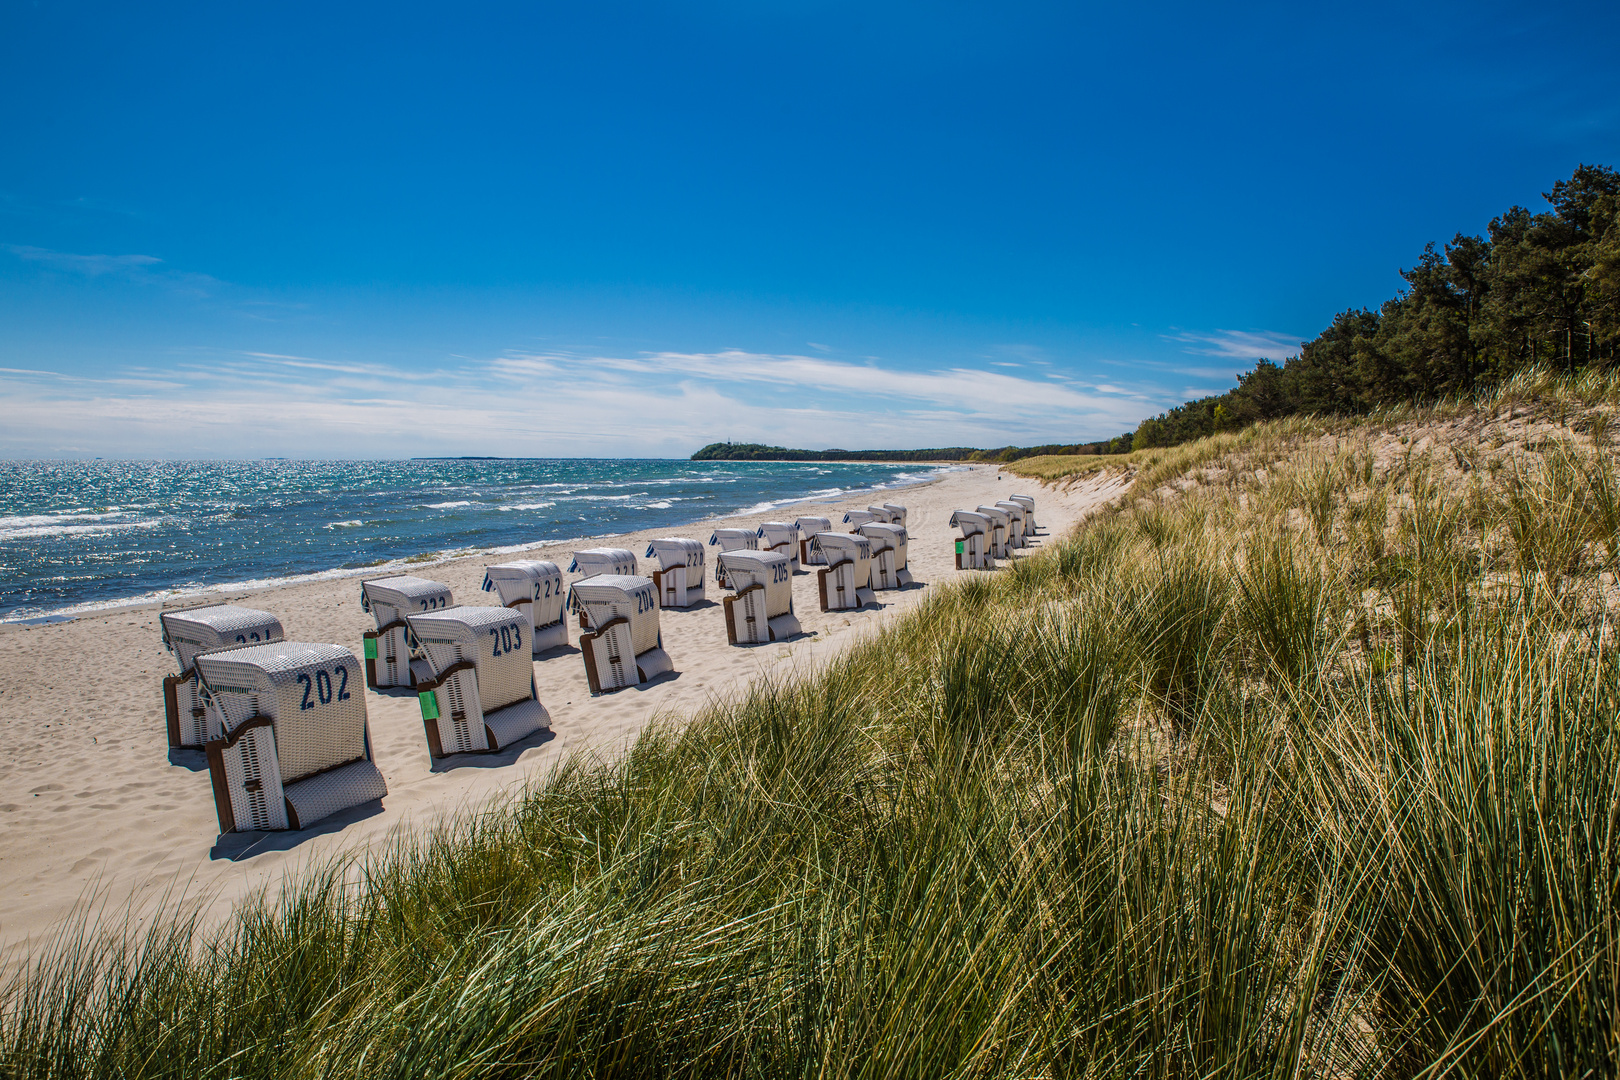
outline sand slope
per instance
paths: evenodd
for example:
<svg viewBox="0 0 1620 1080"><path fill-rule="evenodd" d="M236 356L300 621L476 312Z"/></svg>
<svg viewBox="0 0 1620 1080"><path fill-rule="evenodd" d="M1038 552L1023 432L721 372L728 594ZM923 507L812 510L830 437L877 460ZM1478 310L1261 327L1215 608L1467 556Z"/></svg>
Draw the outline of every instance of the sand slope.
<svg viewBox="0 0 1620 1080"><path fill-rule="evenodd" d="M1040 489L984 466L882 496L909 507L910 564L920 586L878 595L883 608L851 613L821 613L813 573L795 576L793 603L808 635L786 644L729 647L709 548L709 603L699 609L661 613L663 639L679 673L648 686L590 698L573 626L569 651L535 662L539 696L551 714L552 729L499 754L431 763L414 694L404 690L366 694L375 758L390 787L384 803L347 812L300 833L220 835L202 753L167 751L160 680L175 667L161 643L157 605L120 609L42 627L0 626L0 945L39 939L91 894L105 911L144 918L158 899L177 890L208 895L217 909L303 864L379 838L400 827L420 827L544 776L564 752L621 748L655 713L686 714L714 695L739 690L752 675L813 666L869 627L918 601L930 584L955 576L950 512L1029 490L1047 542L1121 490L1116 483L1094 479L1065 491ZM375 624L359 607L359 577L214 596L269 610L280 616L290 640L340 643L360 655L360 634ZM485 557L415 567L411 572L448 583L462 604L494 603L479 587ZM541 549L526 557L550 558L565 567L574 546L624 546L640 557L654 534L708 538L711 522ZM727 519L727 526L820 513L833 519L872 500L864 497ZM188 597L169 606L193 606L210 598Z"/></svg>

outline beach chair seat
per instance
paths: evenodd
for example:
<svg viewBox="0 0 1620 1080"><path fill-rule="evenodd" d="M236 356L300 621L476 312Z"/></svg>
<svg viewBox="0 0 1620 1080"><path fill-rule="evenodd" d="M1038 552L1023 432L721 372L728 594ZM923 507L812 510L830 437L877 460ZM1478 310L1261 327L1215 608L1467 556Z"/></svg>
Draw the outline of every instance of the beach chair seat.
<svg viewBox="0 0 1620 1080"><path fill-rule="evenodd" d="M904 526L907 524L907 516L908 512L906 507L902 505L889 503L884 503L883 508L889 512L889 523Z"/></svg>
<svg viewBox="0 0 1620 1080"><path fill-rule="evenodd" d="M405 616L412 614L442 610L453 606L453 595L449 585L408 575L402 575L362 582L362 609L374 615L378 629L363 633L363 654L365 658L366 684L373 689L411 686L410 649L407 639Z"/></svg>
<svg viewBox="0 0 1620 1080"><path fill-rule="evenodd" d="M508 607L466 606L407 616L413 647L412 667L430 755L435 759L458 753L495 752L549 725L549 717L537 697L533 675L529 619L520 612Z"/></svg>
<svg viewBox="0 0 1620 1080"><path fill-rule="evenodd" d="M202 655L195 660L207 705L209 739L205 746L221 832L303 829L334 813L385 797L387 785L372 759L361 665L351 651L338 645L279 642Z"/></svg>
<svg viewBox="0 0 1620 1080"><path fill-rule="evenodd" d="M658 559L660 568L653 572L652 579L658 592L660 608L686 608L705 600L705 546L697 540L685 538L661 538L650 540L645 557Z"/></svg>
<svg viewBox="0 0 1620 1080"><path fill-rule="evenodd" d="M569 592L569 608L579 611L592 630L582 635L580 643L590 691L594 695L642 683L674 669L671 659L661 646L656 585L648 578L629 575L600 575L575 582Z"/></svg>
<svg viewBox="0 0 1620 1080"><path fill-rule="evenodd" d="M859 531L860 526L880 519L870 510L854 510L846 512L843 516L843 523L850 526L850 532L855 533Z"/></svg>
<svg viewBox="0 0 1620 1080"><path fill-rule="evenodd" d="M719 547L721 553L737 550L757 550L759 543L758 530L739 528L720 528L714 530L709 541L709 545ZM723 588L728 587L721 562L716 558L716 581Z"/></svg>
<svg viewBox="0 0 1620 1080"><path fill-rule="evenodd" d="M763 522L755 532L759 540L759 551L779 551L788 555L793 572L797 573L800 568L799 532L797 524L784 522Z"/></svg>
<svg viewBox="0 0 1620 1080"><path fill-rule="evenodd" d="M991 528L987 541L987 548L993 558L1005 559L1010 557L1008 541L1010 520L1008 513L994 506L980 505L975 511L990 520Z"/></svg>
<svg viewBox="0 0 1620 1080"><path fill-rule="evenodd" d="M832 531L832 523L829 518L807 516L796 518L795 524L799 532L800 566L825 565L823 554L813 546L813 537L819 533Z"/></svg>
<svg viewBox="0 0 1620 1080"><path fill-rule="evenodd" d="M1014 501L996 501L995 507L1005 512L1009 518L1008 535L1008 547L1014 549L1020 549L1028 546L1026 538L1026 511L1022 504Z"/></svg>
<svg viewBox="0 0 1620 1080"><path fill-rule="evenodd" d="M284 640L283 627L275 615L263 611L227 604L215 604L160 613L163 645L175 656L180 672L162 679L168 743L171 748L202 748L207 740L207 722L195 665L196 658L205 654Z"/></svg>
<svg viewBox="0 0 1620 1080"><path fill-rule="evenodd" d="M956 555L955 564L957 569L995 569L995 559L990 553L988 541L993 527L991 519L975 511L959 510L954 512L950 520L951 526L959 528L962 535L956 542Z"/></svg>
<svg viewBox="0 0 1620 1080"><path fill-rule="evenodd" d="M792 607L792 564L786 552L737 550L723 553L717 557L726 563L726 578L735 593L723 598L728 638L730 644L756 644L784 640L803 632Z"/></svg>
<svg viewBox="0 0 1620 1080"><path fill-rule="evenodd" d="M528 616L531 656L538 656L547 650L568 644L567 625L562 611L565 597L562 572L553 561L542 560L515 560L487 566L482 591L496 593L503 605Z"/></svg>
<svg viewBox="0 0 1620 1080"><path fill-rule="evenodd" d="M907 565L907 533L902 525L874 522L861 526L859 532L871 542L871 585L874 590L890 590L902 588L914 581Z"/></svg>
<svg viewBox="0 0 1620 1080"><path fill-rule="evenodd" d="M827 531L817 534L812 538L826 565L818 574L818 589L822 611L852 610L877 601L871 586L871 541L860 535Z"/></svg>
<svg viewBox="0 0 1620 1080"><path fill-rule="evenodd" d="M1014 494L1009 497L1011 501L1017 502L1024 506L1026 511L1025 524L1026 535L1034 535L1037 529L1035 515L1035 501L1031 496Z"/></svg>

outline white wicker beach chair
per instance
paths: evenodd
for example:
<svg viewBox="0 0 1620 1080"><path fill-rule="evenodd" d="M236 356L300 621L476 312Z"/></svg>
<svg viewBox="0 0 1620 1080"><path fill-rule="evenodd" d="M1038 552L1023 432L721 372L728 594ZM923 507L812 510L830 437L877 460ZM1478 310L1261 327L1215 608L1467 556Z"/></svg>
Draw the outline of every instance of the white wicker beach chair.
<svg viewBox="0 0 1620 1080"><path fill-rule="evenodd" d="M826 564L818 573L818 586L821 609L826 611L855 609L877 601L871 587L871 541L864 536L829 531L816 534L812 540Z"/></svg>
<svg viewBox="0 0 1620 1080"><path fill-rule="evenodd" d="M547 560L515 560L487 566L481 589L486 592L495 592L504 605L526 615L529 620L531 655L538 656L547 650L568 644L566 621L563 616L565 593L562 573L555 563Z"/></svg>
<svg viewBox="0 0 1620 1080"><path fill-rule="evenodd" d="M435 759L458 753L495 752L549 725L549 717L535 693L528 617L511 608L464 606L406 617L413 642L413 671L430 754Z"/></svg>
<svg viewBox="0 0 1620 1080"><path fill-rule="evenodd" d="M990 520L992 526L987 543L988 549L993 558L1005 559L1010 557L1008 545L1010 518L1006 511L990 505L981 505L975 508L977 512Z"/></svg>
<svg viewBox="0 0 1620 1080"><path fill-rule="evenodd" d="M631 576L638 575L638 568L634 554L629 549L613 548L593 548L574 552L568 569L569 573L578 573L585 577L609 574ZM578 614L581 629L588 629L587 613L581 609Z"/></svg>
<svg viewBox="0 0 1620 1080"><path fill-rule="evenodd" d="M198 656L196 663L206 702L210 739L205 745L221 831L302 829L332 814L386 796L386 783L372 759L360 663L350 650L337 645L281 642Z"/></svg>
<svg viewBox="0 0 1620 1080"><path fill-rule="evenodd" d="M594 695L638 684L673 670L673 664L661 644L656 586L646 577L622 575L601 575L575 582L569 593L569 608L577 610L593 629L581 636L581 646L590 692Z"/></svg>
<svg viewBox="0 0 1620 1080"><path fill-rule="evenodd" d="M995 507L1006 513L1009 519L1008 546L1015 549L1027 547L1026 528L1027 512L1021 503L1010 501L996 501Z"/></svg>
<svg viewBox="0 0 1620 1080"><path fill-rule="evenodd" d="M877 523L897 523L894 519L890 511L886 506L878 505L871 505L867 507L867 513L871 515L870 520Z"/></svg>
<svg viewBox="0 0 1620 1080"><path fill-rule="evenodd" d="M571 573L579 573L587 577L603 574L635 575L638 569L636 557L629 549L603 547L579 550L572 553L572 559L567 569Z"/></svg>
<svg viewBox="0 0 1620 1080"><path fill-rule="evenodd" d="M995 569L995 561L989 550L989 540L993 526L991 519L975 511L957 510L951 517L950 524L960 529L963 536L956 541L956 555L955 564L957 569Z"/></svg>
<svg viewBox="0 0 1620 1080"><path fill-rule="evenodd" d="M813 565L824 565L824 560L820 552L813 547L812 539L817 533L833 531L831 519L824 517L798 517L794 523L799 531L800 565L806 567Z"/></svg>
<svg viewBox="0 0 1620 1080"><path fill-rule="evenodd" d="M714 530L709 541L710 546L719 546L721 553L737 550L758 550L759 538L756 530L739 528L720 528ZM722 587L728 587L721 562L717 558L716 567L716 581Z"/></svg>
<svg viewBox="0 0 1620 1080"><path fill-rule="evenodd" d="M657 558L661 567L653 572L652 579L658 592L660 608L685 608L701 602L705 599L705 550L702 542L687 538L661 538L650 541L645 554L648 559Z"/></svg>
<svg viewBox="0 0 1620 1080"><path fill-rule="evenodd" d="M842 520L844 524L851 526L850 531L857 532L862 525L881 519L870 510L853 510L845 513Z"/></svg>
<svg viewBox="0 0 1620 1080"><path fill-rule="evenodd" d="M163 644L176 657L180 673L164 677L163 686L168 743L171 748L189 747L201 749L207 740L206 710L202 700L195 665L196 657L205 654L284 640L283 627L275 615L263 611L226 604L216 604L193 608L161 612L160 616Z"/></svg>
<svg viewBox="0 0 1620 1080"><path fill-rule="evenodd" d="M739 551L723 552L718 558L726 563L725 572L734 594L724 597L724 604L728 639L731 644L755 644L783 640L803 632L792 607L792 564L785 552Z"/></svg>
<svg viewBox="0 0 1620 1080"><path fill-rule="evenodd" d="M1022 504L1026 510L1026 518L1025 523L1026 535L1034 535L1037 529L1035 515L1035 500L1028 495L1010 495L1010 500Z"/></svg>
<svg viewBox="0 0 1620 1080"><path fill-rule="evenodd" d="M405 575L362 582L362 609L374 615L378 629L363 633L363 650L367 685L374 689L410 686L410 647L407 640L405 619L406 615L442 610L453 606L453 596L450 587L442 583Z"/></svg>
<svg viewBox="0 0 1620 1080"><path fill-rule="evenodd" d="M893 524L906 525L908 512L906 507L902 505L889 503L886 503L882 506L890 513L889 522Z"/></svg>
<svg viewBox="0 0 1620 1080"><path fill-rule="evenodd" d="M764 522L758 527L756 534L760 541L759 550L766 551L779 551L788 556L794 573L800 569L799 530L797 524L784 522Z"/></svg>
<svg viewBox="0 0 1620 1080"><path fill-rule="evenodd" d="M889 590L901 588L912 583L913 577L907 566L907 533L902 525L873 522L860 527L859 533L871 541L871 585L874 590Z"/></svg>

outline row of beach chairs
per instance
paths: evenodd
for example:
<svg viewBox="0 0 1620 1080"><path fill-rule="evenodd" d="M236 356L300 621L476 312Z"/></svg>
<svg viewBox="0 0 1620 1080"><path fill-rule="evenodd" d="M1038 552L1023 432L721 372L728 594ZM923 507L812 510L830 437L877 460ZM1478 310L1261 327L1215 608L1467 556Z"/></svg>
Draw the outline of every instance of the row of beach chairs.
<svg viewBox="0 0 1620 1080"><path fill-rule="evenodd" d="M1034 501L1030 496L1014 495L1007 500L980 506L973 510L957 510L951 517L950 524L961 531L961 538L956 541L955 565L959 569L995 569L997 559L1011 559L1013 550L1026 548L1035 532Z"/></svg>
<svg viewBox="0 0 1620 1080"><path fill-rule="evenodd" d="M448 585L407 575L362 582L362 606L377 622L363 637L363 662L340 645L288 642L275 614L225 603L162 613L163 635L181 670L163 680L169 744L205 750L222 832L296 829L386 795L386 785L372 758L364 689L410 688L416 692L431 756L498 751L550 725L537 696L532 660L569 640L565 611L577 613L587 682L593 695L635 685L674 669L661 641L660 607L689 607L705 599L705 549L696 539L664 538L650 542L644 557L658 562L651 578L642 576L632 551L599 547L575 552L568 571L585 575L567 588L555 562L518 560L487 566L481 589L497 595L501 606L457 606ZM715 529L716 580L731 593L724 598L728 640L736 645L780 641L802 632L792 603L792 575L803 565L818 566L818 593L823 610L846 610L875 602L874 591L910 584L904 508L888 504L845 515L850 533L836 532L825 517L766 523L755 530ZM986 507L952 517L967 537L973 515L988 526L971 534L1021 546L1025 532L1008 542ZM1024 528L1033 529L1032 501L1017 504Z"/></svg>

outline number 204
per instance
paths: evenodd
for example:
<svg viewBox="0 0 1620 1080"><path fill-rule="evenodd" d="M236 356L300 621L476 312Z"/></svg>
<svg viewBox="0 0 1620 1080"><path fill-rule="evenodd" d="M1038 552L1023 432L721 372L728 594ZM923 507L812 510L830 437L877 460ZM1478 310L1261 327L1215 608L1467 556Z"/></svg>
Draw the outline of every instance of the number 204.
<svg viewBox="0 0 1620 1080"><path fill-rule="evenodd" d="M338 666L330 672L321 668L312 673L299 673L295 679L304 687L299 710L308 710L316 708L316 698L321 705L330 705L334 699L334 680L336 680L335 697L338 701L350 700L350 694L347 689L349 670L346 666Z"/></svg>

